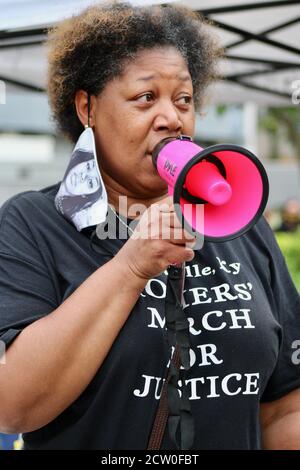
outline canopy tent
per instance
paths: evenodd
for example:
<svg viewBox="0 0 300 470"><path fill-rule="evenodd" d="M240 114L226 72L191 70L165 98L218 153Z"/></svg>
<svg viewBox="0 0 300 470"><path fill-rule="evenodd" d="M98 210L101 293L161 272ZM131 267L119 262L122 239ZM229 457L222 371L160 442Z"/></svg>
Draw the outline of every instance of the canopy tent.
<svg viewBox="0 0 300 470"><path fill-rule="evenodd" d="M292 104L292 94L297 95L300 85L300 50L298 46L300 35L300 0L287 0L263 1L251 3L247 0L177 0L172 3L187 5L214 22L212 27L219 35L222 45L225 46L227 59L221 65L221 72L225 80L215 86L212 95L213 102L222 103L239 103L252 100L262 104ZM1 15L0 20L0 78L8 88L15 88L39 91L43 91L45 87L46 67L46 50L43 44L49 27L60 20L78 12L89 5L103 2L87 0L65 0L61 2L57 0L46 1L36 0L0 0ZM132 0L131 3L140 5L173 2L154 0Z"/></svg>

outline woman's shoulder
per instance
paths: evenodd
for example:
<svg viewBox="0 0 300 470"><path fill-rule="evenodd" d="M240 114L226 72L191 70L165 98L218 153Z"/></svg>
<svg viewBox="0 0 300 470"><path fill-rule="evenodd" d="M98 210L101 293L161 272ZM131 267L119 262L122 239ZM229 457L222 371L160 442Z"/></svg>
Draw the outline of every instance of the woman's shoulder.
<svg viewBox="0 0 300 470"><path fill-rule="evenodd" d="M5 201L0 208L0 232L1 236L9 235L9 234L13 235L18 232L23 233L35 225L40 226L47 225L47 221L57 219L58 215L54 203L54 199L61 182L37 190L29 190L18 193L12 196Z"/></svg>
<svg viewBox="0 0 300 470"><path fill-rule="evenodd" d="M266 250L272 254L274 250L278 250L278 244L275 237L274 233L268 222L264 216L261 216L257 222L246 234L245 237L249 242L255 245L257 249Z"/></svg>
<svg viewBox="0 0 300 470"><path fill-rule="evenodd" d="M1 205L0 210L0 227L5 221L8 216L12 215L16 216L18 213L24 216L28 215L32 213L32 215L37 208L39 212L47 207L50 208L54 206L54 199L57 192L59 188L60 182L49 186L45 187L38 190L29 190L18 193L10 197Z"/></svg>

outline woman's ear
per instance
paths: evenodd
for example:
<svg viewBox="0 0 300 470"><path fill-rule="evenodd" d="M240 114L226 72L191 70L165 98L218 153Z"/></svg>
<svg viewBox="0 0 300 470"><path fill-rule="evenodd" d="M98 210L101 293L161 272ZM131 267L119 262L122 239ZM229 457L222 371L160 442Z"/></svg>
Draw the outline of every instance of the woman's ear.
<svg viewBox="0 0 300 470"><path fill-rule="evenodd" d="M90 95L90 106L88 105L89 97L88 93L86 91L82 90L77 90L75 96L75 105L78 117L83 126L89 125L91 128L93 125L93 96ZM88 110L89 112L89 117L88 114Z"/></svg>

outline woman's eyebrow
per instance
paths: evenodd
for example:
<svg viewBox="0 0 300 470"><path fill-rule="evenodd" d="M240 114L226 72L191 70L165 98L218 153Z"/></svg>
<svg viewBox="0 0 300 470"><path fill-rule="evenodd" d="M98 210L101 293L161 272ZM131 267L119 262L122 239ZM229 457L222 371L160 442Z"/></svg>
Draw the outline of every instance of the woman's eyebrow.
<svg viewBox="0 0 300 470"><path fill-rule="evenodd" d="M145 77L140 77L135 80L139 81L149 81L160 77L159 76L158 74L151 74L153 75L143 76ZM173 78L177 78L181 81L190 81L191 79L190 75L189 74L185 74L183 75L177 75Z"/></svg>

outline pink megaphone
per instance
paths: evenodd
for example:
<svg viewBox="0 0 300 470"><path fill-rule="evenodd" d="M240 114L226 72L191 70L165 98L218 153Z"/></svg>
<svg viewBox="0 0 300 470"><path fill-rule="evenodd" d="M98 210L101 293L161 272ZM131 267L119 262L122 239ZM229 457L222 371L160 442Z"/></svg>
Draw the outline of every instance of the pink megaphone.
<svg viewBox="0 0 300 470"><path fill-rule="evenodd" d="M256 156L246 149L240 146L231 144L219 144L204 149L194 143L189 136L181 136L177 138L167 138L158 143L152 154L153 163L162 179L167 182L169 194L173 195L176 213L181 221L183 219L185 228L194 233L197 232L207 240L216 241L225 241L241 235L253 226L264 211L268 199L269 187L267 175L263 166ZM204 219L197 217L199 205L204 205Z"/></svg>

